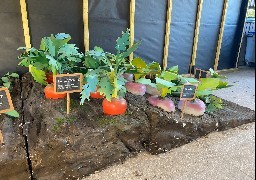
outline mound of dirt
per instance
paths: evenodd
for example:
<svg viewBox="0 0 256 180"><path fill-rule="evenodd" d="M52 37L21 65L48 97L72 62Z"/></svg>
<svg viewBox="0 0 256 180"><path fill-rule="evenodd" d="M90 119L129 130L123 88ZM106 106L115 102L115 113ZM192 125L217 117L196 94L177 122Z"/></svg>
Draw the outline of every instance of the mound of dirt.
<svg viewBox="0 0 256 180"><path fill-rule="evenodd" d="M130 94L125 95L129 106L126 114L122 116L104 116L101 105L101 100L92 100L86 103L82 106L79 105L79 94L72 94L71 107L71 114L66 116L66 100L45 100L43 92L43 87L35 82L29 74L25 74L20 82L16 85L14 89L21 89L17 94L13 93L14 102L22 114L22 117L18 120L9 121L7 117L0 118L0 129L3 129L3 124L10 122L11 131L2 131L6 135L12 133L13 139L6 139L6 145L9 144L10 148L0 149L2 152L13 154L4 163L1 157L0 168L11 167L17 176L23 179L25 173L29 173L29 168L28 164L33 171L33 177L37 179L75 179L83 177L117 162L122 162L126 158L142 151L147 151L153 154L161 153L190 142L213 131L224 130L255 121L255 112L251 110L224 100L225 105L223 110L219 110L213 114L206 114L201 117L193 117L185 114L182 120L178 110L174 113L168 113L163 111L148 104L146 96L137 96ZM10 171L0 174L0 179L7 179L13 175ZM31 164L26 162L26 150L28 150ZM17 161L22 162L23 166L11 166ZM13 151L13 147L18 148L16 155ZM24 140L28 147L24 148ZM23 133L28 138L23 138ZM177 107L177 99L174 100Z"/></svg>

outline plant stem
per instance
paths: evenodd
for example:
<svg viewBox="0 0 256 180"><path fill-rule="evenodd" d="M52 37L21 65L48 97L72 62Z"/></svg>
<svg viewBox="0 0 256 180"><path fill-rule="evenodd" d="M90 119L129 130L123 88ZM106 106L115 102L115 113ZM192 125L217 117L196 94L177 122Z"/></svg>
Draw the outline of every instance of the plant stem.
<svg viewBox="0 0 256 180"><path fill-rule="evenodd" d="M118 96L118 81L116 75L114 78L114 90L112 98L113 96L113 98L117 98Z"/></svg>

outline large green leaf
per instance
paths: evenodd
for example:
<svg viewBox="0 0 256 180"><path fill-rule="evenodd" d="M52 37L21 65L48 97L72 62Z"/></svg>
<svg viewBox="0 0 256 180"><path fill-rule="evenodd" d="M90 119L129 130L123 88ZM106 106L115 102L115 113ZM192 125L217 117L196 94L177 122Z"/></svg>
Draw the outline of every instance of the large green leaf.
<svg viewBox="0 0 256 180"><path fill-rule="evenodd" d="M12 117L18 118L19 117L19 113L15 110L12 110L5 113L6 114Z"/></svg>
<svg viewBox="0 0 256 180"><path fill-rule="evenodd" d="M161 78L163 78L165 80L170 81L177 80L178 79L178 75L174 73L166 71L165 71L161 74Z"/></svg>
<svg viewBox="0 0 256 180"><path fill-rule="evenodd" d="M91 74L89 72L86 78L86 82L87 81L85 85L84 84L83 89L81 93L81 99L80 104L83 105L85 100L90 100L90 94L91 92L95 92L97 90L97 86L99 82L98 77L96 74Z"/></svg>
<svg viewBox="0 0 256 180"><path fill-rule="evenodd" d="M100 93L105 95L106 99L110 101L111 100L114 88L114 87L110 81L109 77L104 77L100 79L99 86L100 88L98 90Z"/></svg>
<svg viewBox="0 0 256 180"><path fill-rule="evenodd" d="M46 85L47 85L46 79L46 75L44 71L36 69L36 67L32 66L31 69L30 73L31 73L35 81L39 83L39 84Z"/></svg>
<svg viewBox="0 0 256 180"><path fill-rule="evenodd" d="M130 35L128 28L126 32L122 32L122 36L117 39L116 47L115 47L118 53L120 53L126 51L128 46L129 46L130 42L129 40L130 36Z"/></svg>
<svg viewBox="0 0 256 180"><path fill-rule="evenodd" d="M214 90L218 87L220 80L221 79L215 78L201 78L200 81L200 83L198 87L198 90Z"/></svg>
<svg viewBox="0 0 256 180"><path fill-rule="evenodd" d="M156 78L156 83L159 84L163 85L169 88L170 87L172 87L176 85L176 84L166 80L160 78Z"/></svg>
<svg viewBox="0 0 256 180"><path fill-rule="evenodd" d="M137 57L138 58L134 58L131 63L133 64L131 65L133 65L137 68L141 68L139 69L143 68L147 68L147 66L146 62L142 59Z"/></svg>
<svg viewBox="0 0 256 180"><path fill-rule="evenodd" d="M156 87L156 84L151 82L151 80L149 79L144 78L140 78L140 79L135 82L137 82L145 85L149 85L153 87Z"/></svg>

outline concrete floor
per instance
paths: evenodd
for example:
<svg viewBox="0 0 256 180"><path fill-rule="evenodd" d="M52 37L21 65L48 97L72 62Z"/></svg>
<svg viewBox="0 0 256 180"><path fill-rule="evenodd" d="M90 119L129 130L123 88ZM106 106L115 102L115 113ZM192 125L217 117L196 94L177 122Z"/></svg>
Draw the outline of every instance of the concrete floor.
<svg viewBox="0 0 256 180"><path fill-rule="evenodd" d="M222 132L214 132L205 137L183 146L172 150L167 153L155 156L147 154L140 154L136 157L129 159L122 164L112 166L100 172L98 172L84 179L89 180L156 180L160 179L165 180L220 180L224 179L237 180L250 180L255 179L255 123L251 123L237 128ZM224 74L228 76L228 81L234 86L228 89L223 89L216 93L218 96L255 110L255 70L253 69L243 68L238 71Z"/></svg>

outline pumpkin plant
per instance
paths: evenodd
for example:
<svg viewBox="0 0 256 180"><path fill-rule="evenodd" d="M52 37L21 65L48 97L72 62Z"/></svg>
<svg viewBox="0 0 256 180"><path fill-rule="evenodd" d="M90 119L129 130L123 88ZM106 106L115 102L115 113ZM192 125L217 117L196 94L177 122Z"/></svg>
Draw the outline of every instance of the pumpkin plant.
<svg viewBox="0 0 256 180"><path fill-rule="evenodd" d="M73 73L74 69L78 67L78 63L80 63L83 56L83 54L79 52L75 44L68 44L72 37L68 34L60 33L56 35L51 35L50 37L46 37L42 38L41 43L39 49L33 48L27 49L22 47L17 50L27 50L23 53L17 58L22 61L18 64L26 67L30 67L30 72L34 78L35 81L43 85L47 85L44 90L46 98L50 98L55 99L64 98L67 94L54 94L53 77L55 75L65 73Z"/></svg>
<svg viewBox="0 0 256 180"><path fill-rule="evenodd" d="M10 90L12 86L11 80L14 78L19 78L19 75L16 73L8 73L10 72L7 73L3 76L0 78L0 87L5 87L9 89ZM17 118L19 117L19 113L15 110L12 110L5 113L5 114L9 115L9 116Z"/></svg>
<svg viewBox="0 0 256 180"><path fill-rule="evenodd" d="M124 98L126 91L125 85L126 81L122 75L132 66L129 60L126 58L139 47L140 42L136 43L128 49L130 42L130 34L128 29L127 31L122 33L122 36L117 39L116 47L117 53L116 55L106 52L101 48L97 47L92 50L85 55L90 58L85 58L85 64L87 68L91 68L88 66L90 60L95 59L94 67L85 75L86 79L86 83L83 87L83 90L81 94L81 104L84 104L85 99L89 99L91 91L92 92L98 91L100 94L106 96L102 104L103 108L103 112L108 115L118 115L126 113L127 105L126 101Z"/></svg>

